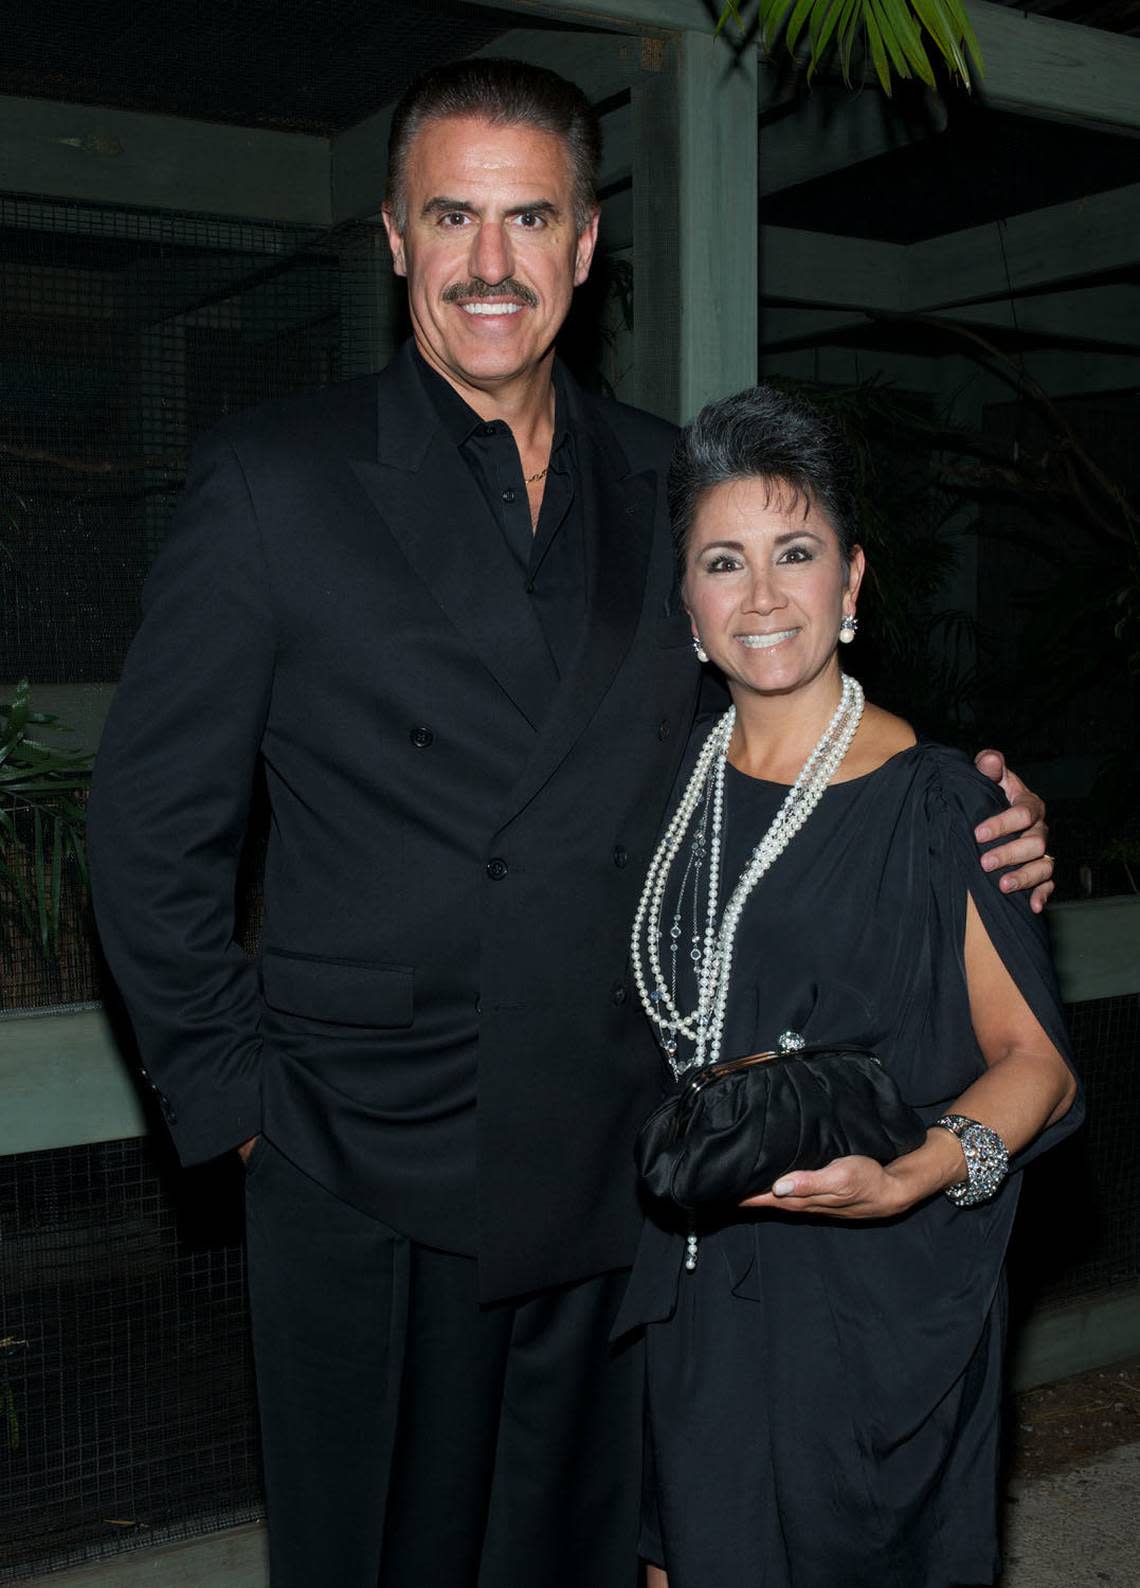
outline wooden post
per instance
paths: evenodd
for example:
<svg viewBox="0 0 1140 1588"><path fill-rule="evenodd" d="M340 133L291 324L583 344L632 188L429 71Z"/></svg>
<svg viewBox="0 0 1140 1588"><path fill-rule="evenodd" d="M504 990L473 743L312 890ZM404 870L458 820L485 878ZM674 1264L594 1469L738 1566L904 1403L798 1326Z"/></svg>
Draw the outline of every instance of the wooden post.
<svg viewBox="0 0 1140 1588"><path fill-rule="evenodd" d="M642 47L660 60L660 69L642 73L632 92L634 123L634 286L637 399L644 407L681 422L709 399L756 382L757 361L757 71L754 51L738 57L727 43L696 32L684 32L667 43L645 39Z"/></svg>

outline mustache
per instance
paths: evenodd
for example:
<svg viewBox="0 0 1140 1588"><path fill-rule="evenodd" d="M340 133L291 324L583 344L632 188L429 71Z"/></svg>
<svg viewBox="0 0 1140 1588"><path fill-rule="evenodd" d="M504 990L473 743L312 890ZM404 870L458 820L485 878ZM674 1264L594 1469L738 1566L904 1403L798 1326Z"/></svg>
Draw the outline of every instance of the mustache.
<svg viewBox="0 0 1140 1588"><path fill-rule="evenodd" d="M480 278L473 278L465 282L454 283L445 290L442 296L444 302L455 303L471 299L493 299L497 297L517 299L529 307L538 308L538 299L533 290L513 278L508 278L492 285Z"/></svg>

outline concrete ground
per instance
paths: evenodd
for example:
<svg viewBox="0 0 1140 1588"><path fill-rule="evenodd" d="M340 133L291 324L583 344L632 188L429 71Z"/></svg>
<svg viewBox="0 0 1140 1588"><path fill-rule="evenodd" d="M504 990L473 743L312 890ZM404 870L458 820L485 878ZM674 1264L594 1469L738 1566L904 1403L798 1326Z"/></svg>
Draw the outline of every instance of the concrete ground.
<svg viewBox="0 0 1140 1588"><path fill-rule="evenodd" d="M1014 1478L1009 1485L1006 1509L1005 1569L1000 1588L1140 1588L1140 1444L1131 1444L1108 1452L1072 1470L1031 1478Z"/></svg>

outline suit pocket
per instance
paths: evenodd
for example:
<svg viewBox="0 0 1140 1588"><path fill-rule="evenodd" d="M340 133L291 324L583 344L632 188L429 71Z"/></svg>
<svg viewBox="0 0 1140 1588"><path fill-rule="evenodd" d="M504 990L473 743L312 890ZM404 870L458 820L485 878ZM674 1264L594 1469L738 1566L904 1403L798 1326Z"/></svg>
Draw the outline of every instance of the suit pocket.
<svg viewBox="0 0 1140 1588"><path fill-rule="evenodd" d="M414 976L413 967L337 959L267 948L262 955L261 973L263 997L267 1005L277 1011L314 1021L373 1028L406 1028L412 1024L414 1008Z"/></svg>

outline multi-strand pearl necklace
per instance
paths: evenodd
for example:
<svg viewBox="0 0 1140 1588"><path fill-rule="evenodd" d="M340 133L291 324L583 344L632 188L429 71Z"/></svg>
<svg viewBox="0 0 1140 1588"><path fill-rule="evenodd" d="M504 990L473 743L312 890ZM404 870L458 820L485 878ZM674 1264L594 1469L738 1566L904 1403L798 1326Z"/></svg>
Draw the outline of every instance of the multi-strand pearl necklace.
<svg viewBox="0 0 1140 1588"><path fill-rule="evenodd" d="M686 789L651 862L635 918L632 937L632 966L641 1002L658 1035L676 1076L695 1066L718 1062L727 1007L734 941L741 916L752 891L813 811L850 748L863 711L864 695L859 683L844 675L840 703L742 873L718 920L721 851L724 825L724 784L729 745L737 715L731 707L713 728L701 750ZM697 1008L684 1015L677 1001L677 964L683 932L681 921L689 879L692 883L693 932L689 955L697 980ZM670 970L667 978L661 959L663 909L669 874L692 824L690 853L668 934ZM702 938L698 900L702 871L707 871L707 897ZM679 1043L682 1038L692 1045L692 1056L681 1057Z"/></svg>

